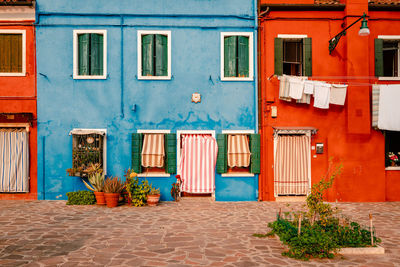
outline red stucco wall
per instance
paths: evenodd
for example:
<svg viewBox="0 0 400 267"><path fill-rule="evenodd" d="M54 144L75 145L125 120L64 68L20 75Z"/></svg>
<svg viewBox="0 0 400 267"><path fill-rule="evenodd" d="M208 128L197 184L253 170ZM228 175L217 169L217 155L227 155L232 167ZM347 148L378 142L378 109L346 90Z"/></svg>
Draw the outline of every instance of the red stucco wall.
<svg viewBox="0 0 400 267"><path fill-rule="evenodd" d="M0 113L31 113L33 117L33 121L29 131L30 153L30 193L0 193L0 199L37 199L37 147L36 102L36 63L35 56L36 52L35 45L35 31L34 26L12 26L2 25L0 24L0 29L11 29L26 30L26 75L22 77L6 77L0 76ZM23 122L23 120L9 119L2 118L0 122L3 123L8 123Z"/></svg>
<svg viewBox="0 0 400 267"><path fill-rule="evenodd" d="M400 20L390 20L399 17L399 12L369 12L370 19L368 24L371 31L370 36L362 37L357 34L361 23L354 25L340 41L333 53L329 56L328 41L343 29L342 23L349 25L357 18L353 16L361 16L364 12L368 14L367 0L347 1L345 11L270 11L260 22L260 68L262 104L261 108L262 160L262 173L260 177L260 200L274 200L273 183L273 126L310 126L318 128L318 133L312 137L312 146L319 142L325 143L325 153L316 155L312 149L311 164L312 184L320 180L327 170L329 158L333 157L336 162L343 161L344 168L341 176L337 178L333 187L327 194L327 200L333 201L400 201L400 171L385 171L385 144L383 134L371 128L371 84L379 82L374 75L374 39L379 35L400 35ZM305 34L312 39L312 59L313 75L311 79L332 82L343 82L349 84L345 106L330 105L329 110L323 110L313 107L313 97L310 105L284 102L278 99L279 81L274 75L274 39L279 34ZM278 118L272 118L269 110L271 106L277 106Z"/></svg>

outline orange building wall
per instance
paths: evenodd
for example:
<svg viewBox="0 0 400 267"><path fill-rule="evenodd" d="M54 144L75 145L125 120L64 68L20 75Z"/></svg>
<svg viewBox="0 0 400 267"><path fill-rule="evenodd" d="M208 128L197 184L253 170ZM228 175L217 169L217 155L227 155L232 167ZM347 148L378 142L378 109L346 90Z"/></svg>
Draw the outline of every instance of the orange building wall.
<svg viewBox="0 0 400 267"><path fill-rule="evenodd" d="M37 149L36 104L36 59L35 30L34 26L14 26L0 25L0 29L11 29L26 30L26 76L20 77L10 77L0 76L0 113L32 113L34 120L31 125L29 134L30 152L30 193L0 193L0 199L23 199L30 200L37 199ZM0 122L5 123L21 122L23 121L7 120L3 119Z"/></svg>
<svg viewBox="0 0 400 267"><path fill-rule="evenodd" d="M368 24L372 34L366 38L357 35L361 22L354 25L341 40L331 55L329 56L328 41L343 29L341 24L345 21L348 25L357 18L351 17L344 18L346 14L361 14L367 12L365 3L348 1L346 11L271 11L260 22L261 59L260 60L261 93L262 147L262 173L260 177L260 200L274 200L273 187L273 126L310 126L318 128L318 133L312 137L312 147L318 142L324 143L324 153L314 158L315 150L312 150L311 162L312 184L317 183L326 172L330 158L343 162L344 168L341 176L337 178L332 189L327 192L327 201L400 201L400 172L392 171L385 171L385 144L383 134L379 131L371 129L371 84L378 82L374 75L374 39L378 35L399 35L400 21L391 21L377 18L393 18L399 15L395 12L370 12L371 19ZM310 105L291 103L278 100L279 80L274 75L274 39L279 34L305 34L312 39L312 63L313 75L310 79L332 82L343 82L349 84L348 92L345 106L330 105L328 110L313 108L313 97ZM270 106L277 106L278 118L271 118Z"/></svg>

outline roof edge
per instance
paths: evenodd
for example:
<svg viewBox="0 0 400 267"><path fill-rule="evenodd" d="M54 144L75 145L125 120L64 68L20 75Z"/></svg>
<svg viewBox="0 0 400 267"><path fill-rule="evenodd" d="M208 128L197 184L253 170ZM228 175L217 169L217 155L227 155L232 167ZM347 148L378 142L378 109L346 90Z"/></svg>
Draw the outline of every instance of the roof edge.
<svg viewBox="0 0 400 267"><path fill-rule="evenodd" d="M261 6L261 10L266 10L264 9L268 8L272 11L297 11L301 10L302 11L306 10L311 11L317 10L342 11L344 10L346 5L344 4L334 4L336 5L328 4L262 4Z"/></svg>
<svg viewBox="0 0 400 267"><path fill-rule="evenodd" d="M35 2L34 4L35 1L32 1L27 0L23 1L10 2L4 1L0 1L0 6L34 6Z"/></svg>
<svg viewBox="0 0 400 267"><path fill-rule="evenodd" d="M369 4L368 6L368 10L373 11L400 11L400 5L382 4Z"/></svg>

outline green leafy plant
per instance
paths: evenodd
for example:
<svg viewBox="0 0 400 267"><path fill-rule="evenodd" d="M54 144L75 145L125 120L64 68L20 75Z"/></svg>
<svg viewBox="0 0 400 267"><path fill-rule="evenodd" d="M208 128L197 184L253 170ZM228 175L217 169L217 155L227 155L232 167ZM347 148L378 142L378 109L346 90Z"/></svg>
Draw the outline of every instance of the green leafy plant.
<svg viewBox="0 0 400 267"><path fill-rule="evenodd" d="M66 193L68 200L66 204L69 205L90 205L95 204L95 197L93 193L89 191L83 190L79 191L70 192Z"/></svg>
<svg viewBox="0 0 400 267"><path fill-rule="evenodd" d="M86 187L90 190L96 192L103 192L104 190L104 186L105 178L103 174L101 173L96 172L96 173L90 175L88 179L89 183L87 183L83 178L82 180Z"/></svg>
<svg viewBox="0 0 400 267"><path fill-rule="evenodd" d="M160 189L158 188L151 187L149 194L150 195L159 195L160 193Z"/></svg>
<svg viewBox="0 0 400 267"><path fill-rule="evenodd" d="M125 185L119 177L115 176L116 177L110 177L104 180L104 192L107 193L121 193L122 191L125 187Z"/></svg>
<svg viewBox="0 0 400 267"><path fill-rule="evenodd" d="M137 207L139 206L143 206L146 204L147 198L148 195L151 189L151 186L146 179L144 181L143 179L139 185L139 181L138 184L134 189L132 193L132 204Z"/></svg>

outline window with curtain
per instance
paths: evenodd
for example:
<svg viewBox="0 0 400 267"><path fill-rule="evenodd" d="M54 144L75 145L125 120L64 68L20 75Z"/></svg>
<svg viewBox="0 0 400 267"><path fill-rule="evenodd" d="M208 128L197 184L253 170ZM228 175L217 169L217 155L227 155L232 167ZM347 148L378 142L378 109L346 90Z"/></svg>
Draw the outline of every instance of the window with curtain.
<svg viewBox="0 0 400 267"><path fill-rule="evenodd" d="M0 73L23 73L23 34L15 33L0 33Z"/></svg>

